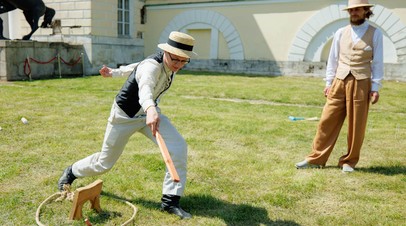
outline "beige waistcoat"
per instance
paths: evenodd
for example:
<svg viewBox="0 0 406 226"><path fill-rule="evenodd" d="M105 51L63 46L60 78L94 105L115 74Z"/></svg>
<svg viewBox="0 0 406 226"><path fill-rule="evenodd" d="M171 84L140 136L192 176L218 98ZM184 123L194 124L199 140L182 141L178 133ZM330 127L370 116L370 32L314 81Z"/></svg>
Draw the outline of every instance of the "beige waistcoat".
<svg viewBox="0 0 406 226"><path fill-rule="evenodd" d="M371 62L373 59L373 39L374 33L376 28L370 25L361 40L355 44L352 42L351 33L351 27L349 24L344 30L341 37L340 42L340 49L338 66L336 74L337 78L344 80L350 73L358 80L369 78L371 77Z"/></svg>

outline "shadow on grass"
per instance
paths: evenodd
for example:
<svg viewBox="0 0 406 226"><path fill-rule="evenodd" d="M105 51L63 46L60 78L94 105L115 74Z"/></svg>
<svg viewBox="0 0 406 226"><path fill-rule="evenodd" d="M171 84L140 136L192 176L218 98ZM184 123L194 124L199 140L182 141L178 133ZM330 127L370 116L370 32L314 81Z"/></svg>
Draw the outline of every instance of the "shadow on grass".
<svg viewBox="0 0 406 226"><path fill-rule="evenodd" d="M393 175L397 175L401 174L402 175L406 175L406 166L402 166L398 165L400 166L377 166L361 168L357 168L357 171L370 173L374 173L392 176Z"/></svg>
<svg viewBox="0 0 406 226"><path fill-rule="evenodd" d="M223 219L226 225L253 225L251 226L260 225L284 225L299 226L297 222L280 220L274 221L269 219L267 210L263 208L253 206L248 204L234 204L221 200L209 195L192 195L184 196L181 200L181 204L182 208L189 212L194 216L200 216L210 218L218 218ZM132 200L124 199L108 192L102 192L102 195L125 200L137 205L141 205L146 208L153 209L158 209L160 206L160 202L143 199L136 199Z"/></svg>
<svg viewBox="0 0 406 226"><path fill-rule="evenodd" d="M192 75L197 76L226 76L245 77L264 77L273 78L282 77L279 75L268 75L252 74L234 73L215 72L205 71L196 71L184 70L180 70L177 74L181 75L184 74Z"/></svg>
<svg viewBox="0 0 406 226"><path fill-rule="evenodd" d="M355 168L356 172L373 173L391 176L396 175L406 175L406 166L375 166L373 167L357 167ZM341 170L341 168L337 166L325 166L322 168L320 168L320 170L325 169L334 169ZM300 170L310 170L308 169L297 169ZM315 168L313 169L317 170L319 169Z"/></svg>
<svg viewBox="0 0 406 226"><path fill-rule="evenodd" d="M87 219L94 224L95 223L102 224L102 225L111 220L115 218L122 218L122 213L115 211L106 211L102 210L99 214L97 211L93 210L92 214L85 214ZM82 220L78 220L77 222L79 222L84 219L80 219Z"/></svg>

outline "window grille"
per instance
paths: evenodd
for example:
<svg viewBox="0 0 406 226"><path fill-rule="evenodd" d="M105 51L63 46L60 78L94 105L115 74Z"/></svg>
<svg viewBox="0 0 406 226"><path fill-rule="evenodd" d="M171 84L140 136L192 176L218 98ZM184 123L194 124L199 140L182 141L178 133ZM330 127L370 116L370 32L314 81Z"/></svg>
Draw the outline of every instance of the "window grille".
<svg viewBox="0 0 406 226"><path fill-rule="evenodd" d="M130 5L129 0L118 0L118 19L117 17L118 25L118 35L121 36L130 36Z"/></svg>

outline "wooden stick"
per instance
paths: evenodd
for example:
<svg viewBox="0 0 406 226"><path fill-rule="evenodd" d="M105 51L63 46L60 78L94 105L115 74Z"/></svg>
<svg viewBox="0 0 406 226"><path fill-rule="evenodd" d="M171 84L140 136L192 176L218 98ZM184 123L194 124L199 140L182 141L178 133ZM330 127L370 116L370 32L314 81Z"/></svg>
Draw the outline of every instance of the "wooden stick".
<svg viewBox="0 0 406 226"><path fill-rule="evenodd" d="M289 116L289 119L292 121L299 121L303 120L308 121L317 121L320 119L316 117L305 118L307 117L299 117Z"/></svg>
<svg viewBox="0 0 406 226"><path fill-rule="evenodd" d="M174 165L168 150L166 145L160 133L157 130L156 134L156 138L157 142L162 154L164 161L169 172L174 182L179 182L180 180L179 176Z"/></svg>

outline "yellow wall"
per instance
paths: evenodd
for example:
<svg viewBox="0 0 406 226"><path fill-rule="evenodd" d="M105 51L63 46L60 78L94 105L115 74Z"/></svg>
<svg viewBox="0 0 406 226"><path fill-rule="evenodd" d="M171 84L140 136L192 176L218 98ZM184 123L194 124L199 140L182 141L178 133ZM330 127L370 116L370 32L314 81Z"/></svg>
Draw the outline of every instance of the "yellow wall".
<svg viewBox="0 0 406 226"><path fill-rule="evenodd" d="M97 1L92 1L91 7L92 11L91 17L92 21L92 29L91 33L94 35L113 37L117 37L117 3L112 3L111 0L101 0Z"/></svg>
<svg viewBox="0 0 406 226"><path fill-rule="evenodd" d="M113 37L117 37L117 1L107 0L96 0L98 1L93 0L91 5L92 11L92 35L101 36ZM140 11L143 6L143 3L139 1L132 1L132 12L133 29L131 35L135 39L137 36L137 32L143 32L144 28L144 25L141 25L140 15Z"/></svg>
<svg viewBox="0 0 406 226"><path fill-rule="evenodd" d="M244 45L245 59L273 60L286 60L287 56L288 50L297 31L303 24L304 20L303 18L309 18L319 6L308 4L304 8L298 4L288 3L290 4L279 4L257 5L249 7L235 7L231 9L226 9L219 11L232 20L242 38Z"/></svg>
<svg viewBox="0 0 406 226"><path fill-rule="evenodd" d="M147 6L148 24L147 22L145 49L146 53L154 52L156 48L156 43L151 43L146 40L158 40L161 34L168 25L168 23L178 15L185 12L193 10L210 10L220 14L227 18L237 30L240 36L244 50L244 57L248 60L266 60L287 61L289 52L297 33L306 23L311 18L323 9L333 4L343 3L343 1L322 0L304 1L263 1L264 5L259 1L239 1L243 4L238 5L237 3L228 5L224 3L202 4L193 4L188 7L184 5L177 7L173 5L164 9L158 7L150 6L156 3L167 3L176 1L146 1ZM371 1L371 3L378 4L390 10L406 25L406 1L402 0L380 1ZM229 55L227 45L222 35L219 41L219 48L218 59L227 59ZM204 43L204 54L199 57L207 56L206 49L206 43ZM322 58L325 58L328 51L322 50ZM255 2L255 4L249 4L249 2Z"/></svg>
<svg viewBox="0 0 406 226"><path fill-rule="evenodd" d="M195 38L195 43L194 52L198 53L197 59L207 59L209 58L210 50L211 42L210 44L211 30L207 29L191 29L186 32L189 34L193 37Z"/></svg>
<svg viewBox="0 0 406 226"><path fill-rule="evenodd" d="M188 10L212 10L221 14L230 20L237 30L243 43L245 59L266 60L286 60L289 48L295 35L298 30L310 16L314 14L321 8L328 6L327 2L323 3L318 2L314 3L302 4L297 3L259 4L251 6L247 5L239 6L215 7L170 9L163 10L159 9L148 8L148 26L155 29L146 29L146 38L153 40L158 40L161 33L172 19L177 15ZM223 58L228 59L228 51L223 37L221 36L219 59ZM154 52L156 44L151 44L146 41L145 52Z"/></svg>
<svg viewBox="0 0 406 226"><path fill-rule="evenodd" d="M148 5L161 5L177 3L202 3L207 2L209 1L207 0L148 0L146 1ZM225 0L223 0L210 0L209 2L221 2Z"/></svg>
<svg viewBox="0 0 406 226"><path fill-rule="evenodd" d="M228 49L226 41L222 33L221 35L220 33L219 42L218 59L230 59L230 56L229 49Z"/></svg>

